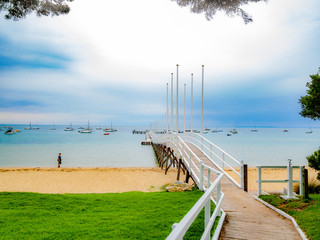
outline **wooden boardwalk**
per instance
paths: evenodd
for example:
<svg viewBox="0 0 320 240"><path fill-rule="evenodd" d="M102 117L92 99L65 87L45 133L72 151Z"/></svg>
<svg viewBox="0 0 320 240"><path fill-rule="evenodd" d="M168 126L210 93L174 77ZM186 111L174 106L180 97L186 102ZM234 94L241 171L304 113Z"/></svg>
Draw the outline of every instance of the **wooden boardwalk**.
<svg viewBox="0 0 320 240"><path fill-rule="evenodd" d="M261 240L286 239L290 240L301 239L291 221L285 218L254 199L251 195L236 187L225 175L221 183L221 190L225 193L222 205L223 210L225 211L227 215L226 220L219 239L248 239ZM204 154L196 147L189 143L187 144L190 148L204 164L214 168L214 166Z"/></svg>

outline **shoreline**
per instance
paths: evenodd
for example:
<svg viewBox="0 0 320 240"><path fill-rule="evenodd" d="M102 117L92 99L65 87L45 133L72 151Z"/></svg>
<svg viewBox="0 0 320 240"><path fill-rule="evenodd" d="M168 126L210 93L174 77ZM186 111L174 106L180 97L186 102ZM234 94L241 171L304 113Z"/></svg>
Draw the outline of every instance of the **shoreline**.
<svg viewBox="0 0 320 240"><path fill-rule="evenodd" d="M0 169L0 192L27 192L50 193L116 193L132 191L140 191L144 192L161 191L161 187L166 184L175 182L177 175L177 168L170 168L166 176L165 170L158 167L69 167L63 168L41 167L6 167ZM287 178L287 173L286 169L262 169L262 179L269 179L278 180ZM257 191L257 182L258 172L256 167L248 167L248 191ZM262 190L269 192L278 192L287 187L287 183L272 183L270 184L262 183ZM309 179L316 179L317 172L315 170L308 168ZM298 169L294 169L293 174L293 180L299 179L299 173ZM234 177L235 175L232 171L226 169L227 173ZM184 181L185 177L181 172L180 181Z"/></svg>

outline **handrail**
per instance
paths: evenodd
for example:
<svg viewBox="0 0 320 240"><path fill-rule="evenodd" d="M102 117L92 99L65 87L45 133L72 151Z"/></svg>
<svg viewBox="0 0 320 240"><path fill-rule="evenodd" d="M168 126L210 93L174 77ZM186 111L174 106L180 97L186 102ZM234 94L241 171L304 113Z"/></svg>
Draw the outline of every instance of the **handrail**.
<svg viewBox="0 0 320 240"><path fill-rule="evenodd" d="M231 181L239 188L243 188L243 174L242 167L243 169L243 164L241 163L229 154L227 153L216 145L199 134L190 133L192 134L185 136L183 137L187 137L192 144L194 145L205 154L205 155L219 170L225 174L227 178ZM240 183L239 183L227 173L224 169L225 165L237 175L240 177ZM240 173L236 170L227 162L226 162L224 158L225 156L229 157L232 161L239 165L240 169ZM223 157L222 158L215 153L212 149L214 147L220 151L221 151ZM223 163L222 167L215 161L213 160L212 156L214 156ZM197 136L209 144L210 144L210 148L203 143L203 142L196 138ZM206 153L209 152L209 154Z"/></svg>
<svg viewBox="0 0 320 240"><path fill-rule="evenodd" d="M180 157L189 171L192 175L195 182L199 187L200 191L204 189L205 193L179 223L172 226L173 230L167 238L168 239L182 239L188 229L203 208L205 207L205 228L201 239L210 240L210 233L217 216L220 216L222 211L222 217L221 217L217 228L214 235L214 239L218 239L222 226L221 220L223 223L225 216L225 212L221 209L221 205L224 195L220 190L221 180L224 175L225 174L203 163L199 157L195 154L181 137L175 133L158 136L152 133L153 142L158 143L162 142L172 146L178 157ZM210 216L211 200L215 203L216 207L212 215ZM212 184L210 178L212 170L217 176ZM216 189L216 200L213 199L212 194ZM207 168L207 177L204 176L204 168ZM196 165L195 161L200 164L200 168ZM207 186L203 185L205 180L207 182Z"/></svg>
<svg viewBox="0 0 320 240"><path fill-rule="evenodd" d="M219 147L207 139L201 135L197 133L191 133L193 134L197 136L198 136L203 139L210 144L222 152L234 161L239 164L241 164L241 163L229 154Z"/></svg>
<svg viewBox="0 0 320 240"><path fill-rule="evenodd" d="M224 195L220 191L220 182L223 176L223 173L221 173L207 190L197 202L191 209L183 218L179 223L174 225L174 229L166 239L171 240L182 239L185 234L191 225L203 208L203 207L210 208L210 203L213 192L217 189L217 202L215 210L211 217L208 218L206 224L205 231L201 239L208 239L208 235L211 231L212 226L216 218L220 212L220 208ZM210 210L209 212L207 208L204 212L210 214ZM204 216L207 217L209 216Z"/></svg>

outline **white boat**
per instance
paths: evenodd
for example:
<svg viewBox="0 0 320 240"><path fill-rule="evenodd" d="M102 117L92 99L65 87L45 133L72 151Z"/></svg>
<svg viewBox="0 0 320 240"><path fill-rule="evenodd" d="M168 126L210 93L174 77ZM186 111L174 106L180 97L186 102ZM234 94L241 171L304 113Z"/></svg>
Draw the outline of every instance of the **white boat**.
<svg viewBox="0 0 320 240"><path fill-rule="evenodd" d="M238 131L236 129L232 129L230 132L233 134L238 134Z"/></svg>
<svg viewBox="0 0 320 240"><path fill-rule="evenodd" d="M104 130L102 131L109 132L116 132L117 130L112 127L112 121L111 123L111 127L109 128L102 129Z"/></svg>
<svg viewBox="0 0 320 240"><path fill-rule="evenodd" d="M3 133L7 135L11 135L15 134L15 131L13 129L9 129Z"/></svg>
<svg viewBox="0 0 320 240"><path fill-rule="evenodd" d="M56 130L55 124L54 123L52 128L49 129L52 130Z"/></svg>
<svg viewBox="0 0 320 240"><path fill-rule="evenodd" d="M65 131L73 131L74 129L72 127L72 123L70 121L70 127L65 128L64 132Z"/></svg>
<svg viewBox="0 0 320 240"><path fill-rule="evenodd" d="M312 129L310 127L309 130L304 133L309 134L313 133Z"/></svg>
<svg viewBox="0 0 320 240"><path fill-rule="evenodd" d="M92 133L92 130L89 126L89 120L88 123L88 127L78 132L83 133Z"/></svg>
<svg viewBox="0 0 320 240"><path fill-rule="evenodd" d="M23 128L26 130L32 130L31 123L29 123L29 127Z"/></svg>

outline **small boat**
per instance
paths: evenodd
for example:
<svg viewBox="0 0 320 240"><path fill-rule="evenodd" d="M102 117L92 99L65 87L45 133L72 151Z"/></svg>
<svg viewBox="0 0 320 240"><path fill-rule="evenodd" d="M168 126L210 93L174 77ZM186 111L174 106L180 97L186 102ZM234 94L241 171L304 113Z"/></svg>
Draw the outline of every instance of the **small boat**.
<svg viewBox="0 0 320 240"><path fill-rule="evenodd" d="M313 133L312 129L310 127L309 130L304 133L309 134Z"/></svg>
<svg viewBox="0 0 320 240"><path fill-rule="evenodd" d="M227 136L231 136L233 134L228 133Z"/></svg>
<svg viewBox="0 0 320 240"><path fill-rule="evenodd" d="M16 129L17 130L12 130L15 132L22 132L20 130Z"/></svg>
<svg viewBox="0 0 320 240"><path fill-rule="evenodd" d="M65 128L64 132L65 131L73 131L74 129L72 127L72 123L70 121L70 127Z"/></svg>
<svg viewBox="0 0 320 240"><path fill-rule="evenodd" d="M54 123L52 128L49 129L52 130L56 130L55 124Z"/></svg>
<svg viewBox="0 0 320 240"><path fill-rule="evenodd" d="M233 134L238 134L238 131L235 129L233 129L229 132Z"/></svg>
<svg viewBox="0 0 320 240"><path fill-rule="evenodd" d="M191 132L191 130L185 130L185 132Z"/></svg>
<svg viewBox="0 0 320 240"><path fill-rule="evenodd" d="M102 129L104 130L102 131L109 132L116 132L117 130L112 127L112 121L111 123L111 127L109 128Z"/></svg>
<svg viewBox="0 0 320 240"><path fill-rule="evenodd" d="M193 130L194 133L200 133L200 131L198 130Z"/></svg>
<svg viewBox="0 0 320 240"><path fill-rule="evenodd" d="M210 128L205 128L204 131L210 131Z"/></svg>
<svg viewBox="0 0 320 240"><path fill-rule="evenodd" d="M15 131L11 129L9 129L5 131L4 134L8 135L12 135L15 134Z"/></svg>
<svg viewBox="0 0 320 240"><path fill-rule="evenodd" d="M287 132L289 131L285 129L281 132Z"/></svg>
<svg viewBox="0 0 320 240"><path fill-rule="evenodd" d="M109 135L111 133L108 132L106 133L103 134L105 135Z"/></svg>
<svg viewBox="0 0 320 240"><path fill-rule="evenodd" d="M27 130L32 130L31 123L30 121L29 125L30 126L23 129Z"/></svg>
<svg viewBox="0 0 320 240"><path fill-rule="evenodd" d="M78 132L83 133L92 133L92 130L89 126L89 120L88 123L88 127Z"/></svg>
<svg viewBox="0 0 320 240"><path fill-rule="evenodd" d="M208 131L203 131L203 134L208 134Z"/></svg>

